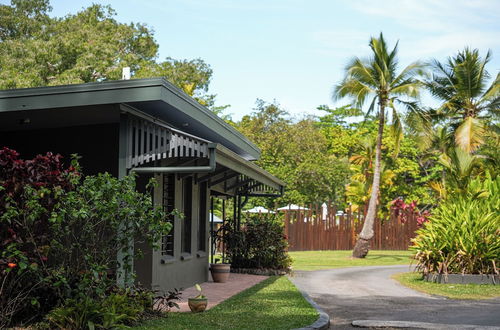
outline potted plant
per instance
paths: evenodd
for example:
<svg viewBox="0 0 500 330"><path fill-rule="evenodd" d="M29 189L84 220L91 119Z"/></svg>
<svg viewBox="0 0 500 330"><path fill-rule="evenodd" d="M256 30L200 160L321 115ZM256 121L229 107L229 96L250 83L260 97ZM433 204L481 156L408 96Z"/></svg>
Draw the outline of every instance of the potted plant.
<svg viewBox="0 0 500 330"><path fill-rule="evenodd" d="M231 264L229 263L224 263L224 259L222 255L219 264L216 258L215 263L211 263L209 268L212 276L213 281L219 283L224 283L228 280L230 272ZM224 239L228 231L230 231L229 223L220 227L217 231L214 236L214 246L217 246L220 241L226 243Z"/></svg>
<svg viewBox="0 0 500 330"><path fill-rule="evenodd" d="M213 281L219 283L224 283L228 280L230 272L231 264L227 263L217 263L217 259L216 262L210 264L210 270L212 277Z"/></svg>
<svg viewBox="0 0 500 330"><path fill-rule="evenodd" d="M208 298L203 295L202 294L202 289L200 285L199 284L195 284L195 288L199 293L196 297L192 298L188 298L188 303L189 307L193 313L201 312L205 311L206 308L208 303Z"/></svg>

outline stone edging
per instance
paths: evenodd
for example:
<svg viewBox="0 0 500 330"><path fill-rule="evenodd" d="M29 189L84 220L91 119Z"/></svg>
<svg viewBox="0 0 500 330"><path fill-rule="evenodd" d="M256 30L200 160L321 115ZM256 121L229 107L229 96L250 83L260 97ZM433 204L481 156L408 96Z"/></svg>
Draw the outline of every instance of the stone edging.
<svg viewBox="0 0 500 330"><path fill-rule="evenodd" d="M500 275L472 274L440 274L432 273L424 275L425 281L430 282L442 283L457 284L489 284L500 285Z"/></svg>
<svg viewBox="0 0 500 330"><path fill-rule="evenodd" d="M330 319L329 315L325 312L318 306L316 302L314 302L308 294L298 288L298 289L306 300L310 303L310 305L316 309L319 314L319 318L312 324L308 326L302 328L292 329L293 330L301 330L316 329L320 330L329 329L330 325Z"/></svg>
<svg viewBox="0 0 500 330"><path fill-rule="evenodd" d="M449 329L466 330L489 330L500 329L499 327L495 326L468 325L452 324L427 323L427 322L399 321L368 320L356 320L351 323L353 327L366 328L391 328L396 329L400 328L407 329L422 329L445 330Z"/></svg>
<svg viewBox="0 0 500 330"><path fill-rule="evenodd" d="M231 272L234 273L248 274L255 275L273 276L277 275L279 276L286 275L290 272L286 270L280 270L264 268L263 269L253 268L231 268Z"/></svg>

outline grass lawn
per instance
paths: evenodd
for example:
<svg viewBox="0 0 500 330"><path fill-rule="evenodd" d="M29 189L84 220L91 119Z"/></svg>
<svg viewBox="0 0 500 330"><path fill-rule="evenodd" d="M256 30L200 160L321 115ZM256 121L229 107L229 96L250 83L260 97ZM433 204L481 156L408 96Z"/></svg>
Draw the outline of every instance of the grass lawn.
<svg viewBox="0 0 500 330"><path fill-rule="evenodd" d="M318 317L318 313L303 297L293 284L285 277L278 277L274 276L238 294L205 312L196 314L172 312L165 318L148 321L135 329L289 329L307 326L315 322Z"/></svg>
<svg viewBox="0 0 500 330"><path fill-rule="evenodd" d="M424 281L420 273L400 273L394 275L393 278L400 282L403 285L415 290L430 294L443 296L454 299L484 299L500 297L500 285L491 285L485 284L481 285L477 284L443 284L428 282Z"/></svg>
<svg viewBox="0 0 500 330"><path fill-rule="evenodd" d="M315 270L359 266L391 265L404 264L409 264L411 260L410 257L413 254L409 251L381 251L375 250L369 252L366 258L362 259L355 259L351 258L352 251L305 251L289 252L289 254L293 260L292 266L294 270Z"/></svg>

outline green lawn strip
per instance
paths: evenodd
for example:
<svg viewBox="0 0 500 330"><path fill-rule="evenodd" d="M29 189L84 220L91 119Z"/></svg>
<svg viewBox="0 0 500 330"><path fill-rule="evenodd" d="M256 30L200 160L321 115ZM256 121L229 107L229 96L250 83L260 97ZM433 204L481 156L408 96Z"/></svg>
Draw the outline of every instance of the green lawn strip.
<svg viewBox="0 0 500 330"><path fill-rule="evenodd" d="M337 268L357 266L395 265L400 264L410 264L412 252L408 251L381 251L377 250L369 251L367 257L360 259L351 259L352 251L338 251L340 250L330 251L303 251L289 252L293 262L292 264L293 270L315 270Z"/></svg>
<svg viewBox="0 0 500 330"><path fill-rule="evenodd" d="M146 322L135 329L290 329L310 325L318 319L318 313L303 297L294 285L285 277L278 277L274 276L234 296L208 311L196 314L190 313L169 313L167 317Z"/></svg>
<svg viewBox="0 0 500 330"><path fill-rule="evenodd" d="M412 272L410 273L401 273L393 275L392 277L403 285L415 290L429 294L443 296L454 299L486 299L500 297L500 286L491 284L443 284L424 281L421 274Z"/></svg>

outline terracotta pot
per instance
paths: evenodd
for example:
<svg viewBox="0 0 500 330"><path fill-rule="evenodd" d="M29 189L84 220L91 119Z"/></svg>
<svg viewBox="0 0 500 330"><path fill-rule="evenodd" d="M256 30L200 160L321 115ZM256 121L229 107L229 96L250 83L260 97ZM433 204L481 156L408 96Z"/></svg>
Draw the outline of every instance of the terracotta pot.
<svg viewBox="0 0 500 330"><path fill-rule="evenodd" d="M226 283L229 277L231 264L227 264L221 263L222 264L217 263L215 264L210 264L210 269L213 281L219 283Z"/></svg>
<svg viewBox="0 0 500 330"><path fill-rule="evenodd" d="M203 312L206 309L208 302L207 298L188 298L188 304L190 308L193 313Z"/></svg>

